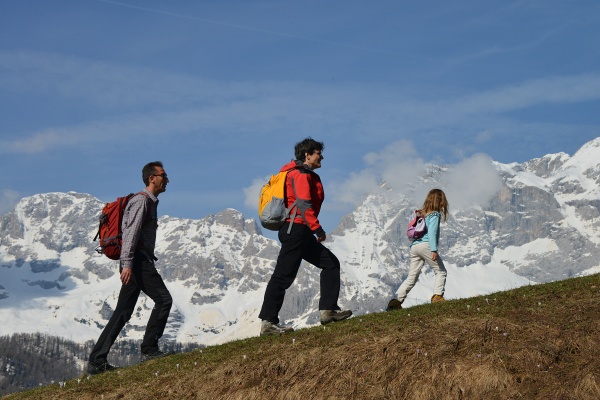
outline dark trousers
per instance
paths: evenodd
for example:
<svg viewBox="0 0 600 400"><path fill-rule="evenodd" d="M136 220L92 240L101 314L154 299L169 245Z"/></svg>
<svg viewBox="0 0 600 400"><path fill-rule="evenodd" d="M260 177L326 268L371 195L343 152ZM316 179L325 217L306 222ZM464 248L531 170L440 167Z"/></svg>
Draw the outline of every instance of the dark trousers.
<svg viewBox="0 0 600 400"><path fill-rule="evenodd" d="M288 222L279 231L278 236L281 243L281 248L274 271L267 286L259 318L274 323L279 323L279 312L283 304L285 292L291 285L296 278L302 259L321 269L320 278L320 293L319 310L340 310L337 303L340 289L340 262L332 252L316 240L309 227L303 224L293 224L290 234L287 233Z"/></svg>
<svg viewBox="0 0 600 400"><path fill-rule="evenodd" d="M158 340L163 334L172 304L172 298L161 277L155 267L153 262L148 261L144 255L136 253L133 263L133 277L127 285L122 285L119 295L117 305L108 323L102 332L89 357L89 361L96 364L107 362L107 356L111 348L124 326L133 314L137 300L141 290L156 303L150 315L141 347L141 353L149 353L159 349Z"/></svg>

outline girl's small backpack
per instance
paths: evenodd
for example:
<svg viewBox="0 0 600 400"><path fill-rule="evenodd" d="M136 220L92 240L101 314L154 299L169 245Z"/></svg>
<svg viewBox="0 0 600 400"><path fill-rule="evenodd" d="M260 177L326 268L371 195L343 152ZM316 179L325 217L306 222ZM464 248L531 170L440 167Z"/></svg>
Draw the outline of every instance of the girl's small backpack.
<svg viewBox="0 0 600 400"><path fill-rule="evenodd" d="M410 221L408 225L408 228L406 233L409 240L413 241L422 238L427 232L427 227L425 222L425 218L421 215L421 210L415 210L412 214Z"/></svg>

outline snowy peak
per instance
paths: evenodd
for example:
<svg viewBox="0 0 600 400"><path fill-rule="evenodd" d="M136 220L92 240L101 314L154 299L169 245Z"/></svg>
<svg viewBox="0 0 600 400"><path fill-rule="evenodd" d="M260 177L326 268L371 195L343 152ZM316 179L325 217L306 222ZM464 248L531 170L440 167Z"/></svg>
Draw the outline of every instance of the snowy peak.
<svg viewBox="0 0 600 400"><path fill-rule="evenodd" d="M102 203L87 194L67 193L47 193L24 198L17 205L13 213L6 216L6 223L11 225L10 236L15 239L21 239L23 245L31 246L37 243L44 244L47 249L59 252L68 251L83 244L82 237L89 238L91 224L99 216L89 211ZM60 235L55 234L60 231Z"/></svg>
<svg viewBox="0 0 600 400"><path fill-rule="evenodd" d="M243 215L238 211L234 209L226 209L214 215L210 215L204 219L214 225L219 225L226 226L236 231L242 231L251 234L260 233L260 230L253 219L245 219Z"/></svg>
<svg viewBox="0 0 600 400"><path fill-rule="evenodd" d="M520 164L487 164L493 176L500 175L499 191L493 192L476 206L457 207L454 201L460 192L449 198L452 215L442 224L440 250L448 271L446 297L450 299L493 292L536 282L543 282L600 271L597 255L600 251L599 138L587 144L571 157L563 153L549 155ZM46 193L22 199L11 213L0 216L0 320L11 322L0 326L0 334L41 331L82 342L95 339L111 314L119 290L118 263L94 253L97 243L92 241L98 227L98 217L104 203L89 195L77 193ZM196 220L160 216L157 236L157 267L173 295L174 305L165 337L183 342L210 344L256 335L259 329L258 316L266 284L273 270L279 250L279 243L264 237L255 220L246 218L236 210L226 209L218 213ZM352 309L356 315L382 310L406 276L409 263L409 243L405 233L417 189L409 186L402 194L383 183L343 219L324 244L340 259L342 270L340 307ZM318 323L318 312L320 271L304 263L295 282L289 289L279 318L300 327ZM451 167L432 166L417 185L444 187L444 178L453 173L460 177L458 191L482 189L463 177L472 171L452 171ZM126 326L122 337L139 339L154 304L143 295L138 302L135 316ZM429 302L433 280L431 271L425 268L417 285L411 292L404 306Z"/></svg>
<svg viewBox="0 0 600 400"><path fill-rule="evenodd" d="M600 137L586 144L571 157L564 153L552 154L520 164L515 163L511 164L494 163L499 172L508 185L515 188L534 187L549 193L561 203L576 202L583 199L590 201L600 197Z"/></svg>
<svg viewBox="0 0 600 400"><path fill-rule="evenodd" d="M46 193L22 199L11 213L0 217L0 265L3 277L0 292L0 320L11 320L11 324L0 328L0 334L41 329L83 341L93 339L109 317L118 292L118 263L95 253L96 242L92 241L98 228L98 217L105 203L86 194L70 193ZM157 243L158 267L168 287L177 295L166 337L186 342L202 336L201 343L221 341L232 336L248 335L251 330L242 328L253 314L244 308L230 306L230 304L249 304L256 308L256 290L261 290L278 251L277 243L263 237L254 220L246 219L236 210L228 209L200 220L179 219L166 216L160 217ZM152 306L143 295L138 303L140 319L130 322L124 332L125 337L140 337ZM57 320L48 319L47 309L55 310L54 314L63 316ZM48 324L46 328L35 322L41 320ZM20 314L18 320L11 316L14 311ZM237 324L237 329L227 328Z"/></svg>
<svg viewBox="0 0 600 400"><path fill-rule="evenodd" d="M565 153L557 153L559 154L548 155L544 157L540 158L534 159L523 164L523 169L532 173L537 176L541 178L548 178L552 176L558 172L565 164L571 157Z"/></svg>
<svg viewBox="0 0 600 400"><path fill-rule="evenodd" d="M597 138L587 143L578 150L572 158L569 164L577 165L580 170L586 171L590 169L598 170L599 167L598 162L600 159L600 138Z"/></svg>

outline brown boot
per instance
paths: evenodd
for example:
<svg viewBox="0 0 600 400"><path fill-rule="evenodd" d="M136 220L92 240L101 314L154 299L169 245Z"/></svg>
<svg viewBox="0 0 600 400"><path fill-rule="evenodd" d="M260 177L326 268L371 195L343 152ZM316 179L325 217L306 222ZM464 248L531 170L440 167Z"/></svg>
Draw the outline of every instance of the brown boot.
<svg viewBox="0 0 600 400"><path fill-rule="evenodd" d="M442 295L434 294L431 299L431 303L445 302L446 301Z"/></svg>
<svg viewBox="0 0 600 400"><path fill-rule="evenodd" d="M391 299L388 304L386 311L390 311L402 309L401 303L399 300L395 299Z"/></svg>

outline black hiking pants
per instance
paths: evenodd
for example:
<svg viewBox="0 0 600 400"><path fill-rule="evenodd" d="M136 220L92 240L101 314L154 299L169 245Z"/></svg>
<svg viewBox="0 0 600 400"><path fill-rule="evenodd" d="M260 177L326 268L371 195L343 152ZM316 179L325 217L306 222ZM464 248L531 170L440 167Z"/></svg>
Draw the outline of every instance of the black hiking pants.
<svg viewBox="0 0 600 400"><path fill-rule="evenodd" d="M285 223L279 231L278 236L281 243L281 248L273 274L268 282L259 318L276 324L279 323L279 312L283 304L285 292L291 285L295 279L302 261L306 261L321 269L320 278L320 293L319 310L340 310L337 303L340 289L340 263L336 256L327 248L318 242L308 226L303 224L293 224L290 234L286 233L289 225Z"/></svg>
<svg viewBox="0 0 600 400"><path fill-rule="evenodd" d="M159 349L158 342L164 331L172 304L172 298L153 262L147 260L146 256L139 252L134 255L132 280L126 285L122 285L119 295L117 305L109 321L102 332L89 357L89 361L95 364L107 363L107 356L112 346L123 328L132 315L141 290L154 301L154 306L149 319L141 346L141 353L150 353Z"/></svg>

